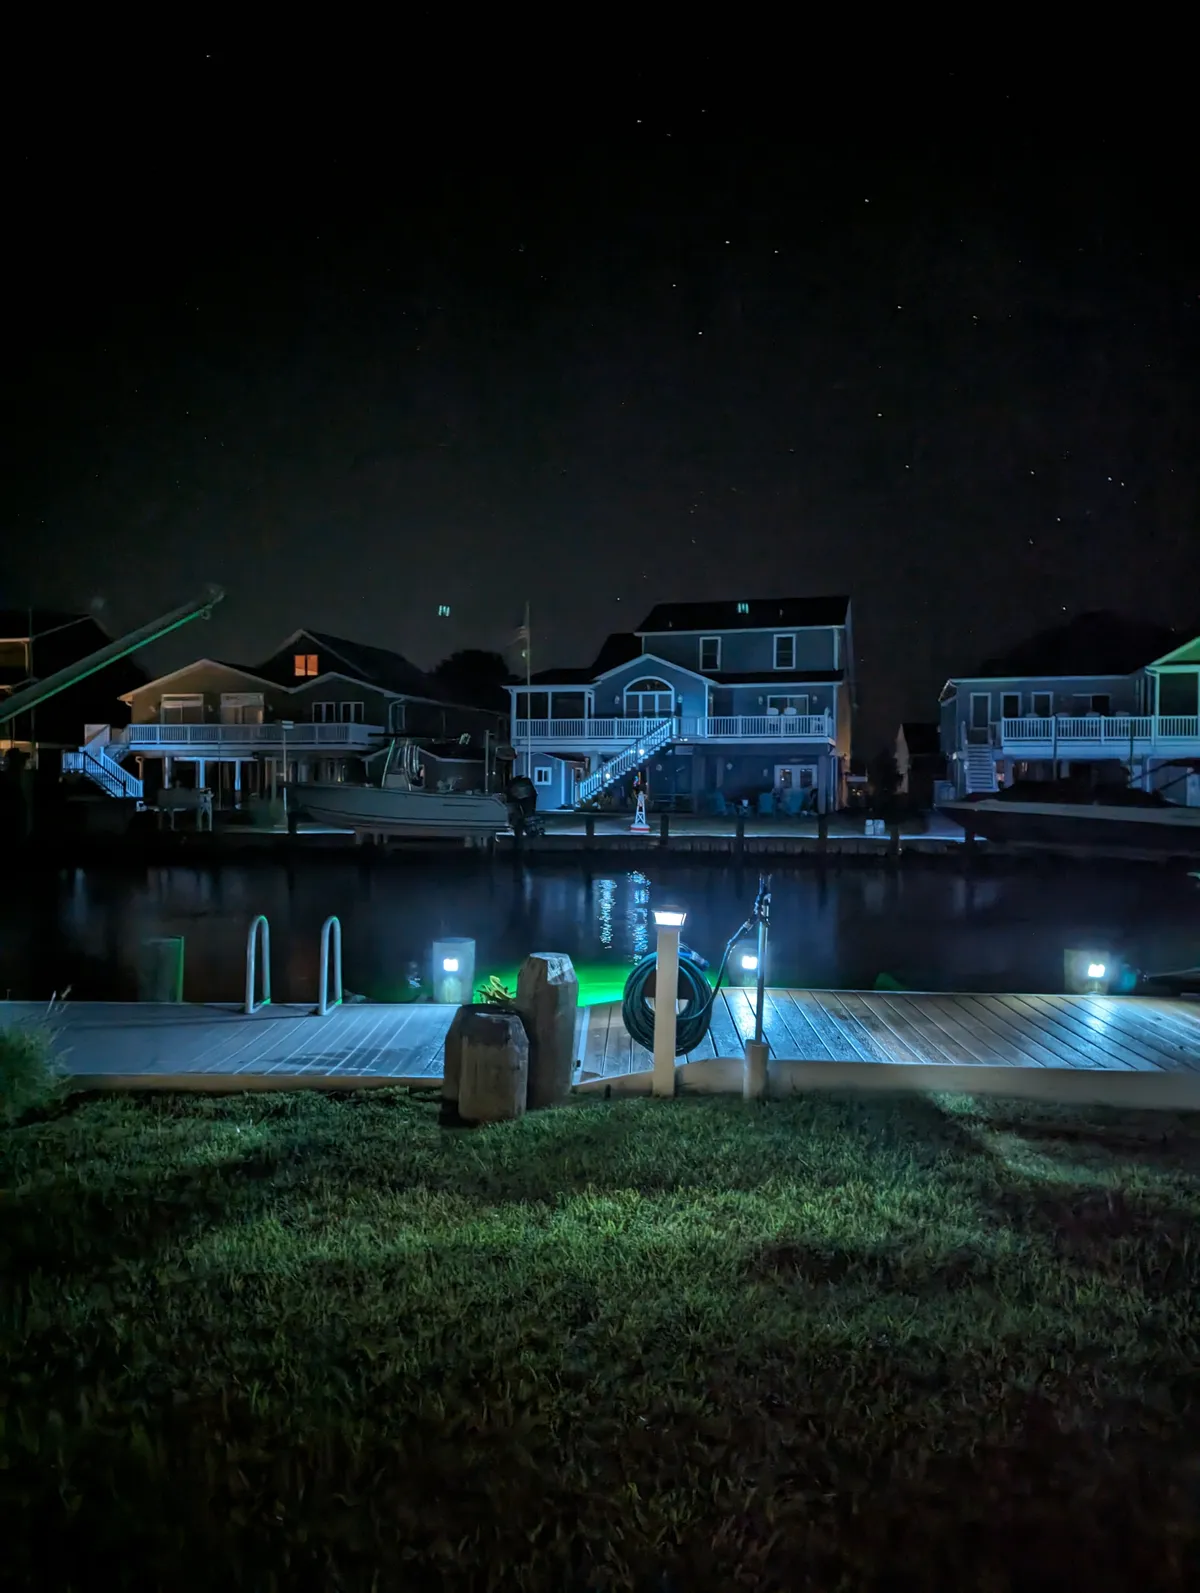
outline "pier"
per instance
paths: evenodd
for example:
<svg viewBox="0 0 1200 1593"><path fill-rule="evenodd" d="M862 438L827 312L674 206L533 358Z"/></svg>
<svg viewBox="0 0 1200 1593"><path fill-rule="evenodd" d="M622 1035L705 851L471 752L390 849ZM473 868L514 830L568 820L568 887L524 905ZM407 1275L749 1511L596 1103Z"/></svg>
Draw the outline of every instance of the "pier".
<svg viewBox="0 0 1200 1593"><path fill-rule="evenodd" d="M1153 997L906 993L767 989L763 1031L774 1063L838 1067L835 1076L854 1084L856 1066L877 1075L881 1067L895 1069L896 1085L934 1074L943 1089L971 1088L971 1077L1008 1069L1014 1083L1035 1073L1174 1075L1188 1100L1200 1108L1200 1003ZM220 1089L319 1085L337 1088L396 1083L436 1086L441 1076L444 1037L456 1008L448 1005L348 1003L319 1018L313 1005L268 1005L248 1015L241 1004L67 1002L50 1009L43 1003L0 1001L0 1025L43 1021L51 1030L61 1065L78 1083L93 1087ZM650 1072L652 1058L625 1032L618 1003L581 1008L576 1025L576 1084L591 1089ZM751 990L736 987L719 993L704 1044L679 1063L739 1063L755 1025Z"/></svg>

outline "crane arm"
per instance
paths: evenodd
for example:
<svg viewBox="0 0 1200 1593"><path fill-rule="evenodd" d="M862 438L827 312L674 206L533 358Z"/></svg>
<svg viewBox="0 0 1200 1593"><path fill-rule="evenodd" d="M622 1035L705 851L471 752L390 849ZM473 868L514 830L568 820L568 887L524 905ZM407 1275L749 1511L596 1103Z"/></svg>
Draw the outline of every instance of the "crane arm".
<svg viewBox="0 0 1200 1593"><path fill-rule="evenodd" d="M218 586L209 586L204 595L123 636L52 675L0 700L0 726L37 707L47 700L143 647L152 643L196 618L209 618L214 607L224 598L224 590Z"/></svg>

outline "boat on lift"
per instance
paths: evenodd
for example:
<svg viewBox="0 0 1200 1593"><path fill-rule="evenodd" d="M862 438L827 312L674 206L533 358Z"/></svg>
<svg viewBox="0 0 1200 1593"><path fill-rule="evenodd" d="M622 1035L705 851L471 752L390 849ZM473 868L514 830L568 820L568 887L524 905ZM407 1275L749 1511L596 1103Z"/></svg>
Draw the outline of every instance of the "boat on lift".
<svg viewBox="0 0 1200 1593"><path fill-rule="evenodd" d="M386 749L365 760L368 766L383 760L378 783L324 782L292 786L288 801L311 821L355 832L356 837L376 839L476 839L492 837L509 827L509 811L505 799L497 794L432 791L420 783L422 772L417 744L392 739Z"/></svg>
<svg viewBox="0 0 1200 1593"><path fill-rule="evenodd" d="M1022 850L1141 859L1200 858L1200 809L1173 802L1163 795L1113 783L1093 785L1067 780L1054 782L1019 781L998 793L936 803L937 812L986 840Z"/></svg>

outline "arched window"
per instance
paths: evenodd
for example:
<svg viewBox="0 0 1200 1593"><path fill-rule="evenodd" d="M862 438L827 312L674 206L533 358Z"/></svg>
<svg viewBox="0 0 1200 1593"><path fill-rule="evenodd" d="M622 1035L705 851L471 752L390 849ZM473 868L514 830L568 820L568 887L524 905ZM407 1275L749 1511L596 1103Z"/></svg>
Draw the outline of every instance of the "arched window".
<svg viewBox="0 0 1200 1593"><path fill-rule="evenodd" d="M649 678L633 682L625 691L625 712L627 717L662 718L671 715L674 710L674 692L668 684L659 679Z"/></svg>

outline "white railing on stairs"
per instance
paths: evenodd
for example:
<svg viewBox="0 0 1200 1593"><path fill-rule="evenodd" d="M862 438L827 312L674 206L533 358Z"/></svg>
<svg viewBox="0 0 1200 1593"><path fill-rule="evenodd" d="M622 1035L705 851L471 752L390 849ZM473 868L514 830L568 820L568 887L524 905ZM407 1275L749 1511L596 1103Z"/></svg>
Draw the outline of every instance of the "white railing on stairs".
<svg viewBox="0 0 1200 1593"><path fill-rule="evenodd" d="M90 779L110 796L143 800L143 783L94 743L77 751L63 753L61 766L64 773L81 773Z"/></svg>
<svg viewBox="0 0 1200 1593"><path fill-rule="evenodd" d="M666 718L652 725L646 734L640 736L621 752L579 783L576 795L577 806L593 800L600 792L643 763L654 752L676 737L676 721Z"/></svg>

